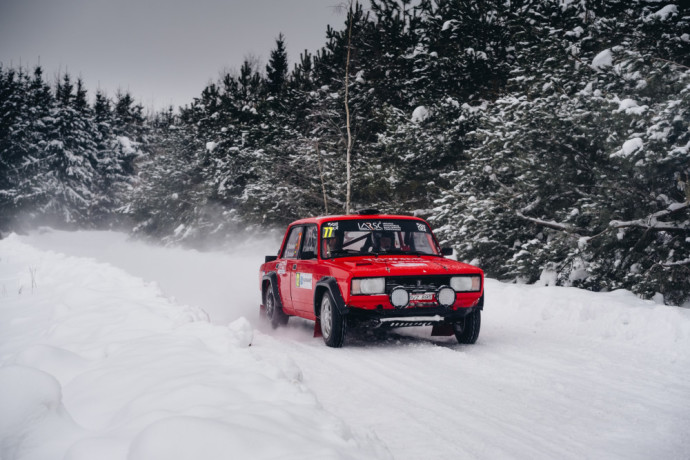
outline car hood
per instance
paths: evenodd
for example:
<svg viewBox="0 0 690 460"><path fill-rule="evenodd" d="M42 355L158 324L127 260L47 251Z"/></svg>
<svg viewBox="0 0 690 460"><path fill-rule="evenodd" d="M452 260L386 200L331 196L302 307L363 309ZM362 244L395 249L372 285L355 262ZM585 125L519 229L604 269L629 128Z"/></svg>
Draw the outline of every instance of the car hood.
<svg viewBox="0 0 690 460"><path fill-rule="evenodd" d="M458 274L481 273L481 269L468 264L440 257L426 256L403 256L358 257L339 258L331 260L332 264L349 272L356 276L385 276L440 275Z"/></svg>

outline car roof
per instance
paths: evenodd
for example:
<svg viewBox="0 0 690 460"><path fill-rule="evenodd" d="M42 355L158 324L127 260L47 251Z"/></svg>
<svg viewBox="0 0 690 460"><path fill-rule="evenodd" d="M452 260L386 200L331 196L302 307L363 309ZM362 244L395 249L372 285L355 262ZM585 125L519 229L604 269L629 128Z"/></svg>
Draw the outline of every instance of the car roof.
<svg viewBox="0 0 690 460"><path fill-rule="evenodd" d="M320 216L301 219L293 222L289 225L310 224L315 224L320 225L326 222L330 222L338 220L385 220L394 219L411 220L424 221L424 219L415 216L405 215L377 214L351 214L347 215L338 215Z"/></svg>

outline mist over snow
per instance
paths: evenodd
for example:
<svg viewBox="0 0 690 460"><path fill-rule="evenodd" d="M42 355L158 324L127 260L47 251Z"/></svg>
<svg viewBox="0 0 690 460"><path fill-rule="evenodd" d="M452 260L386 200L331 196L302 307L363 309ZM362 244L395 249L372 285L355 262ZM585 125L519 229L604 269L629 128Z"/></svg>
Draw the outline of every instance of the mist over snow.
<svg viewBox="0 0 690 460"><path fill-rule="evenodd" d="M218 251L207 251L150 245L117 232L71 232L49 230L33 232L21 239L40 249L62 252L77 256L92 258L100 262L106 262L124 270L133 275L154 283L173 300L182 304L203 307L214 323L223 325L242 317L254 320L258 318L256 303L258 288L258 267L263 261L265 255L277 254L281 242L280 237L270 233L265 238L247 235L238 235L236 243L226 252Z"/></svg>
<svg viewBox="0 0 690 460"><path fill-rule="evenodd" d="M350 334L343 349L330 349L312 335L313 324L292 318L288 326L272 332L258 318L258 267L264 255L275 253L279 242L272 238L247 240L227 251L204 252L147 245L115 232L62 232L45 230L26 236L11 235L0 243L0 459L250 459L289 458L300 459L597 458L618 459L689 458L690 439L690 310L644 301L624 290L598 294L573 288L505 284L487 279L482 334L474 346L459 346L453 337L429 337L429 328L397 329L381 340L357 333Z"/></svg>

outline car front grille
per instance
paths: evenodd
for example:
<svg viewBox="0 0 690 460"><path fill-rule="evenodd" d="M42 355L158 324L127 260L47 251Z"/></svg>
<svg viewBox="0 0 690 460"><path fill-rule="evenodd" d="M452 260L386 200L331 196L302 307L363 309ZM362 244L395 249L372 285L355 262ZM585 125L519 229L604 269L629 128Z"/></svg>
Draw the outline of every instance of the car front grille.
<svg viewBox="0 0 690 460"><path fill-rule="evenodd" d="M402 287L412 293L415 292L434 292L442 286L448 286L450 282L450 276L412 276L408 277L386 277L386 293L390 294L394 287Z"/></svg>

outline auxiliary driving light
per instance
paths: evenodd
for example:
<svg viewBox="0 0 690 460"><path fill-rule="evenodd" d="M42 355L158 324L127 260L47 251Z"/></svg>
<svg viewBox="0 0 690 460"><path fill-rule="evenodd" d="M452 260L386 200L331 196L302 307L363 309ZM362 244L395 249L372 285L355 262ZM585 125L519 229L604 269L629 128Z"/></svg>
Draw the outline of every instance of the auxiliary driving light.
<svg viewBox="0 0 690 460"><path fill-rule="evenodd" d="M437 292L437 300L440 305L444 307L450 307L455 302L456 298L456 294L455 290L447 286L442 286Z"/></svg>
<svg viewBox="0 0 690 460"><path fill-rule="evenodd" d="M396 308L403 308L409 304L410 296L406 289L401 287L397 287L392 290L390 296L390 300L392 305Z"/></svg>

